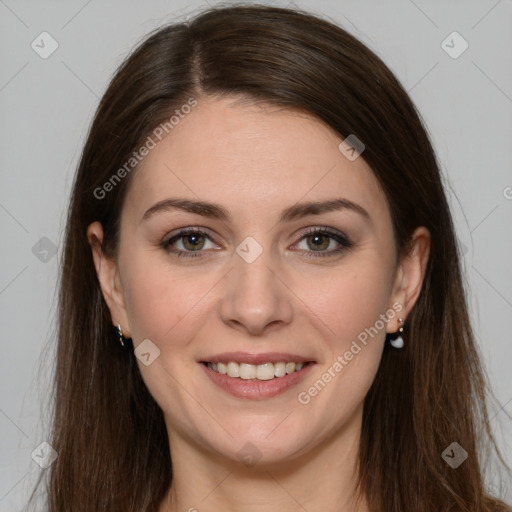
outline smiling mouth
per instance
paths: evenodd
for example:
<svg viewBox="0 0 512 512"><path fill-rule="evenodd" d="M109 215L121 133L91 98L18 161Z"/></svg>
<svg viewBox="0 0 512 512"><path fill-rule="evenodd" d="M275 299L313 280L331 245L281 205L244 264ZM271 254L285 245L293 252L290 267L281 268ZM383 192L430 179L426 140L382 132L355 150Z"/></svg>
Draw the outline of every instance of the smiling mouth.
<svg viewBox="0 0 512 512"><path fill-rule="evenodd" d="M216 373L230 377L234 379L249 380L257 380L266 381L274 379L278 379L300 371L312 362L299 363L291 362L280 362L272 363L270 362L256 365L245 363L230 362L220 362L216 363L206 362L202 363Z"/></svg>

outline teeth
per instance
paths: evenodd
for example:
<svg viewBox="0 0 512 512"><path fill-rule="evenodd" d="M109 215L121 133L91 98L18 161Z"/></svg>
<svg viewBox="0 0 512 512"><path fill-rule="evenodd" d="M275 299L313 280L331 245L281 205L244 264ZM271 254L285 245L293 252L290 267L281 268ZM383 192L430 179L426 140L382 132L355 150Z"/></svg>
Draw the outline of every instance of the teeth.
<svg viewBox="0 0 512 512"><path fill-rule="evenodd" d="M279 362L274 364L274 375L277 377L284 377L286 374L286 364L283 362Z"/></svg>
<svg viewBox="0 0 512 512"><path fill-rule="evenodd" d="M275 376L275 369L273 364L271 363L266 363L264 364L258 365L256 368L256 378L259 380L269 380L274 378Z"/></svg>
<svg viewBox="0 0 512 512"><path fill-rule="evenodd" d="M256 378L257 370L257 369L254 365L242 363L239 366L239 375L241 379L247 380Z"/></svg>
<svg viewBox="0 0 512 512"><path fill-rule="evenodd" d="M238 364L234 362L229 362L227 365L227 375L231 377L240 377L240 368ZM209 363L208 363L211 368L213 369L213 364Z"/></svg>
<svg viewBox="0 0 512 512"><path fill-rule="evenodd" d="M258 365L254 365L245 363L238 363L231 361L227 363L207 363L207 366L215 372L235 378L240 378L244 380L256 379L261 380L270 380L276 377L279 378L289 374L293 373L302 369L305 363L284 362L270 363L266 363Z"/></svg>

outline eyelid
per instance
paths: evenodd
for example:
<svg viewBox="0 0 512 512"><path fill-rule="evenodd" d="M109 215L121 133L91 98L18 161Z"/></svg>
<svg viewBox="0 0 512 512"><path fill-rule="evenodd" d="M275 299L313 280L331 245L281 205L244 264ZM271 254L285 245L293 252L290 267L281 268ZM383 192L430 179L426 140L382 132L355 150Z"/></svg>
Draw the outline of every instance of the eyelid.
<svg viewBox="0 0 512 512"><path fill-rule="evenodd" d="M318 233L332 235L333 237L337 237L341 239L348 244L350 244L349 237L341 231L327 226L311 226L313 227L303 228L297 236L300 236L300 240L301 239L308 235Z"/></svg>
<svg viewBox="0 0 512 512"><path fill-rule="evenodd" d="M164 237L164 243L167 243L173 239L177 239L181 236L185 236L186 234L193 233L199 233L209 237L213 242L213 240L208 230L205 228L197 226L188 226L190 227L179 228L176 232L172 232Z"/></svg>

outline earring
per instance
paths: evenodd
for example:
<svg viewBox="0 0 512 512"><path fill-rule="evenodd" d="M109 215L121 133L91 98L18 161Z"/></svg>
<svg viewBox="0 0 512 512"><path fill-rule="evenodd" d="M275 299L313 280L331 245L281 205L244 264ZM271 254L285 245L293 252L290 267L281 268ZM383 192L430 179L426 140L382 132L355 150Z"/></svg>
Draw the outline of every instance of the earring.
<svg viewBox="0 0 512 512"><path fill-rule="evenodd" d="M398 330L399 336L394 339L390 339L390 344L395 348L399 349L403 347L404 345L404 341L402 335L402 334L404 330L404 320L401 318L398 319L400 326Z"/></svg>
<svg viewBox="0 0 512 512"><path fill-rule="evenodd" d="M121 345L124 347L124 341L128 341L130 339L123 336L122 329L119 323L117 325L117 331L118 339Z"/></svg>

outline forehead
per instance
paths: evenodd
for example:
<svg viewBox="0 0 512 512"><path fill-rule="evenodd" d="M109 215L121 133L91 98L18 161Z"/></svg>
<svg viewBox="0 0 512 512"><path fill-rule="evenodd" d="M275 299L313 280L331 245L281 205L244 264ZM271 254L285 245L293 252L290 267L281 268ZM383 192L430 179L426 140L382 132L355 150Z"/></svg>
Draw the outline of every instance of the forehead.
<svg viewBox="0 0 512 512"><path fill-rule="evenodd" d="M383 214L387 208L385 198L372 171L362 157L350 162L338 148L342 138L322 121L306 113L229 98L202 98L189 113L183 116L166 137L159 141L139 165L133 177L126 203L132 216L139 218L153 204L168 197L183 197L210 200L223 204L241 219L253 217L255 213L276 211L302 200L316 200L343 196L378 214Z"/></svg>

